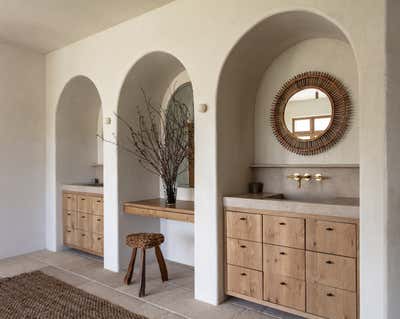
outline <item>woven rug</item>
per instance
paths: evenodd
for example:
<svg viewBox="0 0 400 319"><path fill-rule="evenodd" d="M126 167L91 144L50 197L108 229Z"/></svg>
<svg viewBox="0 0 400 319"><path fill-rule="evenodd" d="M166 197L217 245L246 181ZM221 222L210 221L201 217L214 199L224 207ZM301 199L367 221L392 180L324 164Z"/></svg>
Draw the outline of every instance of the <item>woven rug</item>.
<svg viewBox="0 0 400 319"><path fill-rule="evenodd" d="M130 312L121 307L83 291L39 271L29 273L25 273L11 278L6 278L0 279L0 319L65 319L67 318L80 319L147 319L144 317Z"/></svg>

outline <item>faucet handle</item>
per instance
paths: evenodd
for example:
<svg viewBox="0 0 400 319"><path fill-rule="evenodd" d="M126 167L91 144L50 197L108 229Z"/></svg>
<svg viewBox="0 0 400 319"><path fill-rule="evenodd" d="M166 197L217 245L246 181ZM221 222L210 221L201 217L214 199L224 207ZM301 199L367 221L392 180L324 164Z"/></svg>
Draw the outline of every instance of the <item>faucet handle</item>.
<svg viewBox="0 0 400 319"><path fill-rule="evenodd" d="M314 174L313 179L319 182L323 181L324 179L328 179L328 177L326 176L321 175L323 174L318 173L316 174Z"/></svg>
<svg viewBox="0 0 400 319"><path fill-rule="evenodd" d="M311 179L311 174L307 173L305 173L302 177L302 179L306 181L310 181Z"/></svg>
<svg viewBox="0 0 400 319"><path fill-rule="evenodd" d="M292 174L287 176L288 179L292 179L296 181L300 180L300 176L302 176L298 173L294 173Z"/></svg>

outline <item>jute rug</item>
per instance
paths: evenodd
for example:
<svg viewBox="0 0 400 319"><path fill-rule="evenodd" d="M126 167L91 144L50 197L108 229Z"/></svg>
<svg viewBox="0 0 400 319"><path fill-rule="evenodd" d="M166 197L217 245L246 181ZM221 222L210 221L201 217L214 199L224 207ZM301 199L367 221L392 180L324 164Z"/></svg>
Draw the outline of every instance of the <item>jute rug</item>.
<svg viewBox="0 0 400 319"><path fill-rule="evenodd" d="M0 279L0 319L64 319L68 318L79 319L147 319L144 317L130 312L121 307L83 291L39 271L23 274L10 278L6 278Z"/></svg>

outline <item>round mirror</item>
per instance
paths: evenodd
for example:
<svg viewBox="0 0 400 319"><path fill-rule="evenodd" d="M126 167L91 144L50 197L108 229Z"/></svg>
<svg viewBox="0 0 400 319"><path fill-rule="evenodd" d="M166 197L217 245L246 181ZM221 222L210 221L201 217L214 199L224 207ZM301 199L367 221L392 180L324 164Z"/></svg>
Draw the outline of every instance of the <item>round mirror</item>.
<svg viewBox="0 0 400 319"><path fill-rule="evenodd" d="M325 151L337 143L344 134L347 128L351 114L351 101L350 96L342 83L331 75L323 72L310 71L295 76L287 81L282 87L276 95L272 106L271 115L271 123L273 131L279 143L291 152L301 155L314 155Z"/></svg>
<svg viewBox="0 0 400 319"><path fill-rule="evenodd" d="M332 122L333 114L333 109L331 101L327 94L320 89L316 88L306 88L297 92L291 96L286 105L284 112L284 120L286 127L292 134L295 138L302 140L313 140L324 134L329 128Z"/></svg>

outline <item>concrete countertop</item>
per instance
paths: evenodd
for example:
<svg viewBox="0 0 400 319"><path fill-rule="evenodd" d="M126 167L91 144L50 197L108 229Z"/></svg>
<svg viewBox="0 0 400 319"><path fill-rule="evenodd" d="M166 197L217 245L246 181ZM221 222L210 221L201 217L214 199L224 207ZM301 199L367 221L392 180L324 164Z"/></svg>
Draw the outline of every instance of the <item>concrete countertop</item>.
<svg viewBox="0 0 400 319"><path fill-rule="evenodd" d="M103 186L98 185L82 184L67 184L62 186L62 190L64 191L79 192L84 193L103 194Z"/></svg>
<svg viewBox="0 0 400 319"><path fill-rule="evenodd" d="M265 193L260 194L247 194L224 197L223 201L224 207L274 211L289 212L304 214L321 215L336 217L341 217L359 219L359 198L332 198L328 199L306 200L280 199L283 194Z"/></svg>

